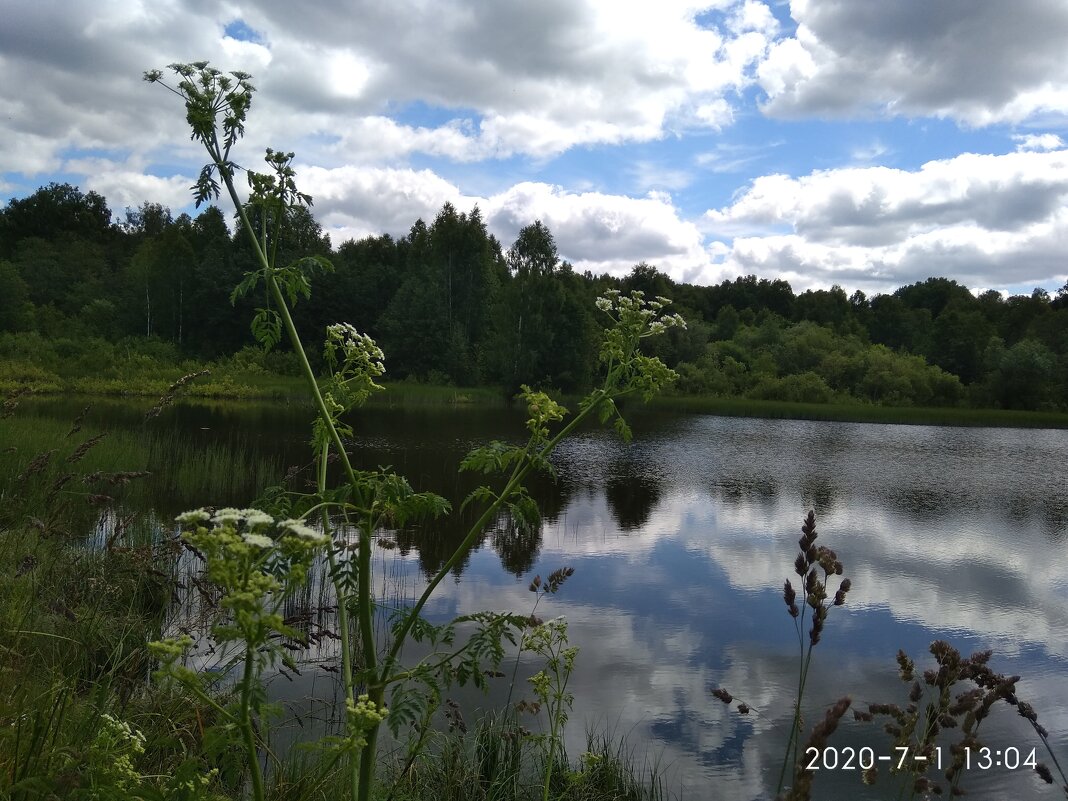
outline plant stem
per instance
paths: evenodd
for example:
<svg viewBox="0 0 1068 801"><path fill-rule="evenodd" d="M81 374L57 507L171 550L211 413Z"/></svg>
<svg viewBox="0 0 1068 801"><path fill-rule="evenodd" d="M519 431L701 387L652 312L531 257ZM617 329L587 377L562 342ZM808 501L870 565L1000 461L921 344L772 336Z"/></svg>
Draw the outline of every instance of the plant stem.
<svg viewBox="0 0 1068 801"><path fill-rule="evenodd" d="M781 793L785 779L787 767L796 761L796 751L801 719L801 705L813 648L810 644L806 654L803 642L800 648L803 656L800 666L798 688L790 734L777 786L776 795ZM801 622L798 629L803 631L804 619L804 611L802 611Z"/></svg>
<svg viewBox="0 0 1068 801"><path fill-rule="evenodd" d="M350 636L347 605L347 595L337 578L338 566L331 535L328 509L324 506L320 511L324 533L330 538L327 553L328 564L336 596L339 633L341 639L343 692L346 700L354 697ZM328 447L324 444L318 457L317 487L321 497L326 491L326 482ZM355 760L350 760L350 798L354 801L358 798L358 772Z"/></svg>
<svg viewBox="0 0 1068 801"><path fill-rule="evenodd" d="M354 501L359 504L362 496L361 489L343 443L330 415L281 290L272 272L273 265L259 241L233 185L232 177L224 166L216 138L213 148L209 146L208 150L215 162L244 228L252 243L257 259L264 270L266 284L269 294L276 305L288 337L320 417L342 464L346 477L352 488ZM370 592L370 533L360 531L357 588L358 618L361 640L364 644L365 669L370 677L369 695L379 705L384 694L375 675L376 662ZM374 767L374 752L377 736L377 725L367 734L367 744L362 750L357 783L353 798L365 801L369 796L371 779ZM350 681L347 698L352 698L353 688ZM347 629L343 628L343 636L347 636ZM343 607L339 597L339 610Z"/></svg>
<svg viewBox="0 0 1068 801"><path fill-rule="evenodd" d="M251 644L246 644L246 650L244 672L241 684L241 712L240 723L244 740L246 753L251 775L253 797L254 801L264 801L263 779L251 714L251 696L252 686L256 679L255 672L255 652ZM246 643L250 643L251 639L246 639Z"/></svg>

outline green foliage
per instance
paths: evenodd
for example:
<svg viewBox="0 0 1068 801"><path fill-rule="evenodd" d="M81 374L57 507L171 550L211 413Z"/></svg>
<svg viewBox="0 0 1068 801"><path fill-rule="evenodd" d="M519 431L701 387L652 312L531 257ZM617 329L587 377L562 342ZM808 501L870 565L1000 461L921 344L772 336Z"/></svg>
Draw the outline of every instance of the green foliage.
<svg viewBox="0 0 1068 801"><path fill-rule="evenodd" d="M567 721L575 697L566 689L579 649L568 645L566 621L562 618L556 618L533 628L523 639L523 648L544 658L546 666L528 679L540 707L546 710L549 728L545 735L545 770L542 799L548 801L551 788L551 779L558 749L562 753L563 747L561 739L562 731Z"/></svg>
<svg viewBox="0 0 1068 801"><path fill-rule="evenodd" d="M698 362L680 364L677 369L682 377L679 386L684 392L729 397L741 394L757 399L804 403L827 403L848 400L888 405L955 406L964 397L964 389L957 377L929 364L922 357L899 354L880 344L870 345L854 334L842 334L807 321L791 325L769 315L761 326L739 325L731 339L709 343Z"/></svg>
<svg viewBox="0 0 1068 801"><path fill-rule="evenodd" d="M595 298L606 289L673 295L687 324L642 345L642 351L680 372L680 390L719 397L790 397L797 394L774 381L811 371L832 389L831 398L900 405L967 403L1006 408L1062 408L1068 359L1068 306L1042 291L1006 298L991 290L977 297L955 282L935 277L874 298L836 288L794 294L787 283L745 276L709 288L676 283L651 265L639 264L622 280L578 274L560 256L551 231L541 222L525 227L507 252L487 231L478 208L465 213L446 203L430 225L418 221L404 238L372 237L334 249L307 208L311 199L297 188L291 153L269 150L265 172L248 172L253 197L240 210L250 227L232 238L220 210L209 206L194 220L147 201L114 226L102 198L67 185L51 185L0 210L0 330L41 333L46 339L97 338L116 343L133 337L162 339L179 347L175 361L224 357L252 344L280 346L284 325L273 299L255 301L268 275L256 252L262 253L288 305L301 302L297 331L307 341L338 320L349 320L385 347L394 377L459 385L495 383L510 397L523 384L580 393L597 383ZM251 90L235 78L192 66L174 74L191 86L196 120L215 107L220 119L202 191L210 198L223 188L220 171L239 171L224 149L243 123ZM1053 357L1053 369L1031 369L1035 392L1017 397L1011 375L991 353L997 340L1008 350L1026 339L1041 343ZM26 367L56 370L31 356L19 369L38 388L56 389L56 382ZM884 344L896 357L917 356L960 383L900 359L894 364L868 348ZM119 383L88 381L82 387L116 392ZM231 315L221 303L227 296L239 309ZM256 321L252 332L241 322L246 314Z"/></svg>
<svg viewBox="0 0 1068 801"><path fill-rule="evenodd" d="M749 392L749 397L765 400L772 400L796 403L830 403L835 393L822 377L811 371L806 372L790 375L780 378L767 377L760 380Z"/></svg>

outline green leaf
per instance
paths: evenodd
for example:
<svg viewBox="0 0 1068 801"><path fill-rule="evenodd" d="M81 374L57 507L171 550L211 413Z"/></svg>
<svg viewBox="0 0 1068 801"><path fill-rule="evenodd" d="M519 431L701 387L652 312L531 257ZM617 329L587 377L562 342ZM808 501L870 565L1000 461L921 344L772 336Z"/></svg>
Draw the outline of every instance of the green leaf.
<svg viewBox="0 0 1068 801"><path fill-rule="evenodd" d="M203 203L208 202L219 197L220 193L220 186L213 176L215 168L215 164L208 164L203 167L197 181L191 188L194 192L195 206L198 209Z"/></svg>
<svg viewBox="0 0 1068 801"><path fill-rule="evenodd" d="M263 277L262 271L253 271L245 273L241 282L235 287L230 296L231 305L235 304L237 299L246 295L253 290Z"/></svg>
<svg viewBox="0 0 1068 801"><path fill-rule="evenodd" d="M460 509L461 513L467 506L470 502L482 502L487 504L491 504L497 500L498 496L493 490L488 487L483 485L472 491L465 499L461 505Z"/></svg>
<svg viewBox="0 0 1068 801"><path fill-rule="evenodd" d="M486 474L504 472L511 468L513 464L521 460L525 453L525 449L498 441L493 441L486 445L474 449L461 461L460 469L464 471L479 472Z"/></svg>
<svg viewBox="0 0 1068 801"><path fill-rule="evenodd" d="M506 505L515 522L523 529L527 531L533 531L537 529L541 522L540 510L536 501L527 494L525 489L521 488L506 500Z"/></svg>
<svg viewBox="0 0 1068 801"><path fill-rule="evenodd" d="M251 323L251 329L255 338L264 346L265 350L269 350L281 340L282 330L282 321L278 313L270 309L258 309Z"/></svg>

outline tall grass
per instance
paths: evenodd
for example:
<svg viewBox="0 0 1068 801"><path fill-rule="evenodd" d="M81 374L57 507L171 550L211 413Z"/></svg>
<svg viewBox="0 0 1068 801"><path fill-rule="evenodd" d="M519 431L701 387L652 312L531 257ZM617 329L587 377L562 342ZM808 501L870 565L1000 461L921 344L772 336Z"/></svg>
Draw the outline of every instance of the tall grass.
<svg viewBox="0 0 1068 801"><path fill-rule="evenodd" d="M394 789L390 796L391 801L423 801L428 798L446 801L535 801L544 795L545 750L531 746L529 735L512 714L489 714L475 724L470 731L454 713L449 732L439 732L424 753L400 775L396 764L390 779ZM550 770L549 796L560 801L661 801L666 797L657 765L637 762L624 740L588 732L586 750L574 761L558 753Z"/></svg>
<svg viewBox="0 0 1068 801"><path fill-rule="evenodd" d="M12 515L13 508L37 510L34 516L43 517L57 505L89 507L93 495L118 496L132 507L143 509L157 508L165 517L196 504L209 495L220 503L245 503L265 486L277 482L286 469L281 456L259 453L252 439L227 431L224 438L194 437L187 432L148 426L109 430L99 423L83 422L73 435L71 424L53 418L13 416L0 421L0 509L0 518ZM99 481L85 480L95 474L111 474L145 471L149 474L120 488ZM16 481L31 460L50 451L55 451L41 470L20 483ZM102 436L74 465L66 462L84 442ZM67 474L72 476L53 492L51 488Z"/></svg>
<svg viewBox="0 0 1068 801"><path fill-rule="evenodd" d="M1056 412L937 407L884 406L865 404L824 404L697 396L660 396L650 404L662 408L713 415L778 419L792 419L901 424L991 427L1051 428L1068 428L1068 413Z"/></svg>

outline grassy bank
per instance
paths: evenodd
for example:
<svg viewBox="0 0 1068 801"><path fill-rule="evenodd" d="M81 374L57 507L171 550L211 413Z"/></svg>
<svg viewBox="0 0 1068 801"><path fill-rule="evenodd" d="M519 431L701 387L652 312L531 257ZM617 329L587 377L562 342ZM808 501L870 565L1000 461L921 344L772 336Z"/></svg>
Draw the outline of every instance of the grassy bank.
<svg viewBox="0 0 1068 801"><path fill-rule="evenodd" d="M898 424L997 427L1046 428L1068 428L1068 413L949 407L928 408L855 404L820 404L754 400L750 399L689 396L667 396L654 400L653 406L687 412L725 416Z"/></svg>

